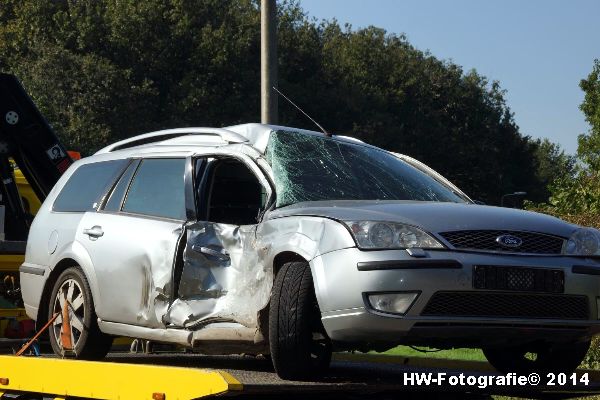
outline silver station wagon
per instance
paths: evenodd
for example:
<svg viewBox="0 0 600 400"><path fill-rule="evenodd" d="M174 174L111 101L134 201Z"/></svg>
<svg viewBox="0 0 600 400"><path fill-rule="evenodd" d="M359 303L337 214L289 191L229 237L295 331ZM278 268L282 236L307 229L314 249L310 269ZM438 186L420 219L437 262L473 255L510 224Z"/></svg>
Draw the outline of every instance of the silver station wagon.
<svg viewBox="0 0 600 400"><path fill-rule="evenodd" d="M574 370L584 358L593 335L599 332L600 233L545 215L518 210L479 205L439 174L412 158L373 147L355 139L278 126L248 124L223 128L186 128L149 133L113 144L71 166L45 200L31 228L20 276L26 312L41 325L53 318L49 338L56 354L94 360L106 356L115 335L186 346L204 354L269 354L279 376L300 379L325 373L333 350L383 351L400 344L445 348L481 347L491 364L501 371Z"/></svg>

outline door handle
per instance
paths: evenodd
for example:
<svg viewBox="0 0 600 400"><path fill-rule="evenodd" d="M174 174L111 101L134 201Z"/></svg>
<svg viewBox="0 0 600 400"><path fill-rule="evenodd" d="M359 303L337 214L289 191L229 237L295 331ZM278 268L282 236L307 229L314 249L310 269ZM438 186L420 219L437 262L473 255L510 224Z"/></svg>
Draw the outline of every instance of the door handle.
<svg viewBox="0 0 600 400"><path fill-rule="evenodd" d="M229 254L228 253L224 248L218 249L202 246L198 246L194 245L193 247L192 245L192 250L196 251L202 254L207 255L218 258L218 259L222 261L226 261L230 260Z"/></svg>
<svg viewBox="0 0 600 400"><path fill-rule="evenodd" d="M91 240L95 240L104 235L104 233L101 226L96 225L91 228L85 229L83 231L84 234L88 235Z"/></svg>

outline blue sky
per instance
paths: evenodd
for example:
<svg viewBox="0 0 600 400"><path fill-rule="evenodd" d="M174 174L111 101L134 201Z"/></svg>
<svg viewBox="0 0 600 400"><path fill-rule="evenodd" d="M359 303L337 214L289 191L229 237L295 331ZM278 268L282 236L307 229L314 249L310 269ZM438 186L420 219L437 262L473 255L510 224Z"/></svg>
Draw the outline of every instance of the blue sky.
<svg viewBox="0 0 600 400"><path fill-rule="evenodd" d="M300 0L300 4L309 16L319 20L336 18L341 24L350 23L354 29L371 25L383 28L392 33L405 33L412 44L422 50L428 50L438 58L449 59L463 67L465 71L473 68L490 79L499 81L506 94L507 101L523 134L535 137L545 137L560 144L569 154L577 151L577 135L588 131L589 127L578 107L584 98L578 85L580 80L590 73L595 58L600 58L600 0L451 0Z"/></svg>

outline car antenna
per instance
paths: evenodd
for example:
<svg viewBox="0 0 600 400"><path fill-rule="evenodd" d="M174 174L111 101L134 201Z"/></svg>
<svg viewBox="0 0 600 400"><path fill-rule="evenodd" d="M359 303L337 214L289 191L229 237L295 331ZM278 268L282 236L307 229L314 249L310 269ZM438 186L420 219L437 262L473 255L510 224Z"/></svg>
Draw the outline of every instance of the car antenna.
<svg viewBox="0 0 600 400"><path fill-rule="evenodd" d="M325 136L329 137L333 136L325 130L321 125L312 118L304 111L290 99L274 86L272 88L280 95L290 103L302 113L309 119L323 132Z"/></svg>

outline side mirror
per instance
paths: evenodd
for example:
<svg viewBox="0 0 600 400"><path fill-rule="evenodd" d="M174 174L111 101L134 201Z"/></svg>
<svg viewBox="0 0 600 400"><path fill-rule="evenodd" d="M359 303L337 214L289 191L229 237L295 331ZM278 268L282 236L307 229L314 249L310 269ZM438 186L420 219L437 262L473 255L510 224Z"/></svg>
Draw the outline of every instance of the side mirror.
<svg viewBox="0 0 600 400"><path fill-rule="evenodd" d="M486 205L486 203L480 200L473 200L474 204L481 205Z"/></svg>
<svg viewBox="0 0 600 400"><path fill-rule="evenodd" d="M518 192L504 194L501 198L500 204L501 208L505 206L505 201L506 199L510 199L512 198L513 207L511 208L522 208L522 202L527 194L527 192L520 191ZM520 207L519 204L519 200L520 202Z"/></svg>

